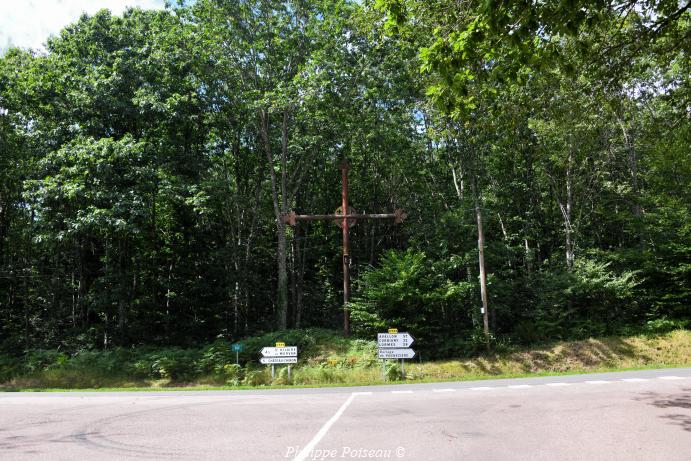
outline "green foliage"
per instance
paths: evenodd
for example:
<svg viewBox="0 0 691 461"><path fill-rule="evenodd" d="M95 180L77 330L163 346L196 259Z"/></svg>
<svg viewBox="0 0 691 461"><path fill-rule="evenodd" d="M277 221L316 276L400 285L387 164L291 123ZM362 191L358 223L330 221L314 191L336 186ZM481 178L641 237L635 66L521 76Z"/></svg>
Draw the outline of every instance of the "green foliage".
<svg viewBox="0 0 691 461"><path fill-rule="evenodd" d="M384 376L387 381L399 381L403 379L403 371L400 365L397 361L385 361L384 368Z"/></svg>
<svg viewBox="0 0 691 461"><path fill-rule="evenodd" d="M472 285L464 281L452 281L446 273L444 265L434 263L423 253L410 250L403 252L389 251L382 256L379 266L362 273L358 281L358 298L351 304L353 330L363 337L375 337L377 333L393 327L410 332L416 339L422 349L434 353L448 338L469 327L470 313L464 308L468 305L473 294Z"/></svg>
<svg viewBox="0 0 691 461"><path fill-rule="evenodd" d="M401 365L396 360L383 363L375 358L376 342L353 339L341 351L335 351L324 344L310 355L303 354L299 363L293 367L290 380L285 366L276 367L276 379L271 380L270 367L259 365L256 360L243 366L225 364L212 376L203 371L208 362L203 356L210 350L220 347L220 342L193 349L118 348L108 351L84 351L71 355L53 351L39 351L21 358L0 354L0 389L45 388L70 388L74 389L114 387L226 386L364 384L403 380ZM606 367L675 366L688 364L691 332L673 328L688 325L688 321L683 322L661 319L648 323L645 333L630 337L613 337L574 342L545 343L542 347L518 348L502 340L493 340L494 350L488 354L484 347L484 335L479 330L466 340L445 342L451 347L455 346L453 355L475 343L476 353L461 360L445 361L409 361L405 363L406 380L435 379L468 379L505 374L513 375L532 372L587 371ZM353 361L353 352L370 355L369 362ZM170 373L177 375L176 379L161 377ZM162 364L166 364L169 369L161 370Z"/></svg>
<svg viewBox="0 0 691 461"><path fill-rule="evenodd" d="M45 54L10 48L0 60L0 351L13 355L0 374L49 373L56 381L73 375L92 385L117 374L164 381L267 382L264 371L238 369L226 343L247 337L240 363L252 362L261 347L279 341L297 345L315 368L313 379L339 380L350 373L366 373L374 364L374 334L394 326L411 331L424 358L479 354L484 345L478 279L478 217L483 220L492 348L625 332L633 334L685 324L691 303L691 169L689 9L674 2L635 3L618 12L609 3L465 1L449 9L448 2L419 0L247 2L200 0L158 11L128 10L118 17L105 10L82 17L49 40ZM330 331L343 325L340 230L330 222L305 222L285 230L278 220L282 212L331 213L340 197L338 162L345 156L351 161L350 201L359 213L404 209L409 217L401 226L386 220L362 220L351 229L352 321L361 343L335 337Z"/></svg>

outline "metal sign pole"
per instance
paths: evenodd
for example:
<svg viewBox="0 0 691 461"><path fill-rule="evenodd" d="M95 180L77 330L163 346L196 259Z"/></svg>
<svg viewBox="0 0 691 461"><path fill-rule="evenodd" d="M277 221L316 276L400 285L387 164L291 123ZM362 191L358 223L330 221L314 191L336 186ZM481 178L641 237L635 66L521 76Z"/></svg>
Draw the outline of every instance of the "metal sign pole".
<svg viewBox="0 0 691 461"><path fill-rule="evenodd" d="M275 366L273 363L271 366L271 373L272 381L275 380Z"/></svg>
<svg viewBox="0 0 691 461"><path fill-rule="evenodd" d="M239 365L239 352L236 348L236 365Z"/></svg>
<svg viewBox="0 0 691 461"><path fill-rule="evenodd" d="M291 377L291 365L288 365L288 378L290 381Z"/></svg>

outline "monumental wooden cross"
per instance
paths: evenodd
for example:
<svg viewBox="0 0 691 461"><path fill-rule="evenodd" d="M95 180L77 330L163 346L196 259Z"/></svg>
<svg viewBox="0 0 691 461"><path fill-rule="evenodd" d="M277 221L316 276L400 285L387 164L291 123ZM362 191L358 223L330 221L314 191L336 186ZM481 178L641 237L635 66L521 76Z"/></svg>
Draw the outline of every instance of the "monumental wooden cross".
<svg viewBox="0 0 691 461"><path fill-rule="evenodd" d="M299 221L333 220L342 228L343 252L343 287L344 333L345 337L349 335L349 314L350 282L349 277L350 255L349 229L356 224L357 221L363 219L394 219L396 224L403 222L407 216L402 210L398 209L393 213L375 214L357 214L355 210L348 205L348 172L350 165L345 159L341 164L340 168L342 173L342 204L334 214L314 215L298 215L293 211L282 215L283 222L294 226Z"/></svg>

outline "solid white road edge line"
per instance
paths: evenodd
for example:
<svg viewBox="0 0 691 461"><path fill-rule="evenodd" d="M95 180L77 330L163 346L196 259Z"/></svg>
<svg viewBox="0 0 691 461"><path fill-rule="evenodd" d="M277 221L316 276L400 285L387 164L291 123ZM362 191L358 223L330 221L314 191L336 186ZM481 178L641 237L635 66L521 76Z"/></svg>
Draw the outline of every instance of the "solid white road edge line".
<svg viewBox="0 0 691 461"><path fill-rule="evenodd" d="M469 389L479 391L489 390L494 389L491 387L473 387Z"/></svg>
<svg viewBox="0 0 691 461"><path fill-rule="evenodd" d="M395 391L390 391L394 394L411 394L414 392L411 390L393 390Z"/></svg>
<svg viewBox="0 0 691 461"><path fill-rule="evenodd" d="M433 392L451 392L455 391L455 389L447 388L443 388L445 389L433 389Z"/></svg>
<svg viewBox="0 0 691 461"><path fill-rule="evenodd" d="M508 388L513 389L521 389L534 387L531 385L509 385Z"/></svg>
<svg viewBox="0 0 691 461"><path fill-rule="evenodd" d="M642 378L625 378L621 380L625 382L643 382L648 381L648 379Z"/></svg>
<svg viewBox="0 0 691 461"><path fill-rule="evenodd" d="M548 383L544 384L547 386L551 386L555 387L560 386L567 386L571 385L571 383L561 382L556 382L554 383Z"/></svg>
<svg viewBox="0 0 691 461"><path fill-rule="evenodd" d="M586 384L593 384L595 385L600 384L610 384L611 382L612 381L600 380L595 380L591 381L585 381Z"/></svg>
<svg viewBox="0 0 691 461"><path fill-rule="evenodd" d="M677 380L684 379L683 377L675 376L660 376L662 377L658 377L658 379L669 380Z"/></svg>
<svg viewBox="0 0 691 461"><path fill-rule="evenodd" d="M309 456L316 445L326 434L330 428L340 417L354 399L356 395L354 392L349 397L341 406L337 411L322 427L312 439L295 457L292 461L304 461Z"/></svg>

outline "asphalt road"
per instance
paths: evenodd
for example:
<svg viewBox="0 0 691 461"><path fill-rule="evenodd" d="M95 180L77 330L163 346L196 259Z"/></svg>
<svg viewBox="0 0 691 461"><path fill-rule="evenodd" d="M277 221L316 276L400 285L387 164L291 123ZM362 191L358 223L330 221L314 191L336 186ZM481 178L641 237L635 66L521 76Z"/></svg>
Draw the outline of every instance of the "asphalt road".
<svg viewBox="0 0 691 461"><path fill-rule="evenodd" d="M559 377L344 388L247 391L82 393L0 393L0 460L117 460L136 459L256 461L271 460L387 459L420 461L455 460L691 460L691 368Z"/></svg>

